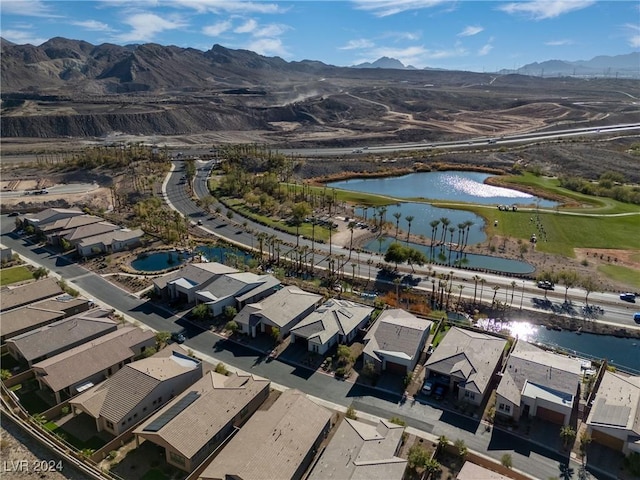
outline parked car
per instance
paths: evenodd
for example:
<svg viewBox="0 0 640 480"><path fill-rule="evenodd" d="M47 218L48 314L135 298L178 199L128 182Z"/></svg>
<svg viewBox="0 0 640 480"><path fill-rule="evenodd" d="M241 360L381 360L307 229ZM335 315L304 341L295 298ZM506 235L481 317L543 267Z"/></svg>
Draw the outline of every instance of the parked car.
<svg viewBox="0 0 640 480"><path fill-rule="evenodd" d="M433 343L431 343L428 348L426 353L428 357L432 355L434 351L434 347Z"/></svg>
<svg viewBox="0 0 640 480"><path fill-rule="evenodd" d="M421 390L423 394L427 395L427 396L431 395L431 394L433 390L433 382L429 380L426 380Z"/></svg>
<svg viewBox="0 0 640 480"><path fill-rule="evenodd" d="M636 323L640 323L640 312L636 312L634 315L634 320Z"/></svg>
<svg viewBox="0 0 640 480"><path fill-rule="evenodd" d="M547 290L554 290L554 285L552 282L548 281L539 281L537 285L538 287L539 288Z"/></svg>
<svg viewBox="0 0 640 480"><path fill-rule="evenodd" d="M180 332L172 332L171 336L171 340L175 341L177 343L181 344L185 342L186 340L185 336Z"/></svg>
<svg viewBox="0 0 640 480"><path fill-rule="evenodd" d="M441 400L444 396L446 393L447 389L448 388L443 385L439 385L435 388L434 393L434 395L436 400Z"/></svg>
<svg viewBox="0 0 640 480"><path fill-rule="evenodd" d="M20 213L20 212L15 211L10 213L9 212L8 217L15 217L21 214Z"/></svg>
<svg viewBox="0 0 640 480"><path fill-rule="evenodd" d="M621 293L620 295L620 298L621 300L633 303L635 303L636 296L634 293L630 293L629 292L625 293Z"/></svg>

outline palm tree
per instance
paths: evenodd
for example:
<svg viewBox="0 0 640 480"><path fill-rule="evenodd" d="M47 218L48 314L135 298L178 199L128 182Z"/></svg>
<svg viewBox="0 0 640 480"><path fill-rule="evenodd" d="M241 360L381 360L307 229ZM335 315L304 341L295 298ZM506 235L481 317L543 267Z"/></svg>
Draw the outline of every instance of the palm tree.
<svg viewBox="0 0 640 480"><path fill-rule="evenodd" d="M382 229L387 210L387 207L383 206L378 209L379 221L380 234L381 232L382 234Z"/></svg>
<svg viewBox="0 0 640 480"><path fill-rule="evenodd" d="M401 212L397 212L393 213L393 216L396 220L395 240L396 242L397 240L399 228L399 222L402 215Z"/></svg>
<svg viewBox="0 0 640 480"><path fill-rule="evenodd" d="M371 267L374 262L373 259L369 258L367 261L367 264L369 268L368 271L368 283L370 282L371 278Z"/></svg>
<svg viewBox="0 0 640 480"><path fill-rule="evenodd" d="M352 221L348 223L348 228L350 231L350 235L349 254L349 261L351 258L352 253L353 237L354 229L356 225L356 222Z"/></svg>
<svg viewBox="0 0 640 480"><path fill-rule="evenodd" d="M414 216L408 215L410 216L406 216L405 219L406 220L408 224L407 237L407 243L409 243L411 227L412 221L414 220Z"/></svg>
<svg viewBox="0 0 640 480"><path fill-rule="evenodd" d="M432 298L431 296L432 309L435 309L436 294L435 287L436 280L433 278L431 279L432 287Z"/></svg>
<svg viewBox="0 0 640 480"><path fill-rule="evenodd" d="M493 287L494 293L492 301L492 307L495 304L496 298L497 293L500 288L500 286L498 285L496 285Z"/></svg>
<svg viewBox="0 0 640 480"><path fill-rule="evenodd" d="M512 291L511 294L511 306L513 306L513 302L515 290L517 284L515 280L511 282Z"/></svg>
<svg viewBox="0 0 640 480"><path fill-rule="evenodd" d="M258 243L259 241L260 257L262 263L264 242L267 237L267 234L263 232L261 232L257 235Z"/></svg>
<svg viewBox="0 0 640 480"><path fill-rule="evenodd" d="M482 278L478 275L473 275L475 276L471 279L474 281L474 298L473 302L475 306L476 303L476 301L477 287L478 283L481 279Z"/></svg>
<svg viewBox="0 0 640 480"><path fill-rule="evenodd" d="M464 222L466 230L465 234L464 247L465 249L468 244L468 238L471 225L472 227L474 223L474 222L468 220Z"/></svg>
<svg viewBox="0 0 640 480"><path fill-rule="evenodd" d="M464 288L464 286L460 284L461 285L458 285L459 290L458 307L458 309L460 305L462 292Z"/></svg>
<svg viewBox="0 0 640 480"><path fill-rule="evenodd" d="M355 282L355 271L357 264L358 263L353 262L352 264L351 262L352 272L352 282Z"/></svg>
<svg viewBox="0 0 640 480"><path fill-rule="evenodd" d="M459 223L457 226L458 230L458 234L457 247L458 252L461 252L462 250L464 238L464 233L465 223Z"/></svg>
<svg viewBox="0 0 640 480"><path fill-rule="evenodd" d="M396 289L396 299L397 305L396 305L399 309L400 305L399 288L401 281L401 279L397 277L395 279L394 277L393 284L395 285Z"/></svg>
<svg viewBox="0 0 640 480"><path fill-rule="evenodd" d="M450 220L446 217L442 217L440 218L440 222L442 225L441 245L445 243L445 239L447 228L450 223Z"/></svg>
<svg viewBox="0 0 640 480"><path fill-rule="evenodd" d="M453 241L453 236L455 231L455 227L449 227L450 237L450 241L448 259L448 264L451 265L451 257Z"/></svg>
<svg viewBox="0 0 640 480"><path fill-rule="evenodd" d="M484 285L486 282L487 281L483 278L482 278L479 280L481 284L480 301L479 303L482 304L482 300L483 294Z"/></svg>
<svg viewBox="0 0 640 480"><path fill-rule="evenodd" d="M431 230L430 254L430 261L432 261L433 263L434 255L433 256L434 249L435 239L438 226L440 222L439 220L435 220L430 222Z"/></svg>

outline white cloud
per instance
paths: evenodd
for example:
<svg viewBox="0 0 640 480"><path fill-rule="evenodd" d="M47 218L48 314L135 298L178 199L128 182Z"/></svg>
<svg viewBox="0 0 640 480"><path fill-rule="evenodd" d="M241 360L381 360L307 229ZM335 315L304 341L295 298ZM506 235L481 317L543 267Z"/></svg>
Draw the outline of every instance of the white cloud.
<svg viewBox="0 0 640 480"><path fill-rule="evenodd" d="M261 26L253 31L253 35L256 37L277 37L283 34L291 28L287 25L277 24L268 24L270 25Z"/></svg>
<svg viewBox="0 0 640 480"><path fill-rule="evenodd" d="M356 40L351 40L347 42L347 44L341 47L338 47L338 49L343 50L348 50L361 49L370 48L376 45L371 41L367 39L354 39Z"/></svg>
<svg viewBox="0 0 640 480"><path fill-rule="evenodd" d="M415 41L420 39L422 35L420 32L395 32L386 32L381 35L381 38L394 38L397 40L402 40Z"/></svg>
<svg viewBox="0 0 640 480"><path fill-rule="evenodd" d="M288 10L274 3L241 1L219 0L168 0L163 2L172 7L183 7L192 9L199 13L205 13L209 12L214 13L225 13L248 14L252 13L269 14L281 13Z"/></svg>
<svg viewBox="0 0 640 480"><path fill-rule="evenodd" d="M489 54L493 48L493 45L490 43L488 43L479 49L477 55L480 56L485 56Z"/></svg>
<svg viewBox="0 0 640 480"><path fill-rule="evenodd" d="M568 39L560 39L558 40L553 40L545 42L545 45L550 46L560 46L573 45L575 41Z"/></svg>
<svg viewBox="0 0 640 480"><path fill-rule="evenodd" d="M35 36L33 32L22 30L2 30L2 37L7 40L16 44L30 44L36 46L40 45L48 40L47 39Z"/></svg>
<svg viewBox="0 0 640 480"><path fill-rule="evenodd" d="M84 21L74 21L70 23L73 25L78 26L91 31L111 31L112 29L105 23L94 20L88 20Z"/></svg>
<svg viewBox="0 0 640 480"><path fill-rule="evenodd" d="M14 15L40 17L55 18L60 18L61 16L53 13L51 5L39 0L3 0L0 3L0 11L2 16L7 15Z"/></svg>
<svg viewBox="0 0 640 480"><path fill-rule="evenodd" d="M266 56L278 56L285 57L289 55L289 53L282 43L281 39L273 38L260 38L247 43L246 48L259 54Z"/></svg>
<svg viewBox="0 0 640 480"><path fill-rule="evenodd" d="M243 24L235 28L234 31L236 33L251 33L257 28L258 24L254 19L249 19Z"/></svg>
<svg viewBox="0 0 640 480"><path fill-rule="evenodd" d="M628 33L627 40L629 45L634 48L640 48L640 26L633 24L626 24L623 26Z"/></svg>
<svg viewBox="0 0 640 480"><path fill-rule="evenodd" d="M116 39L121 42L135 42L140 41L145 42L150 41L158 34L167 30L172 30L185 27L186 23L179 19L173 20L161 17L151 13L139 13L126 17L124 23L132 28L132 31L115 35Z"/></svg>
<svg viewBox="0 0 640 480"><path fill-rule="evenodd" d="M479 26L466 26L464 30L459 33L458 32L458 36L472 36L476 35L480 33L484 30L484 28Z"/></svg>
<svg viewBox="0 0 640 480"><path fill-rule="evenodd" d="M215 23L215 24L203 27L202 32L203 34L214 37L218 36L232 28L232 22L228 20L224 21Z"/></svg>
<svg viewBox="0 0 640 480"><path fill-rule="evenodd" d="M410 10L418 10L433 7L450 2L450 0L354 0L356 8L372 12L375 16L382 17L393 15Z"/></svg>
<svg viewBox="0 0 640 480"><path fill-rule="evenodd" d="M514 2L505 4L498 7L498 9L510 14L522 14L530 17L536 20L540 20L558 17L564 14L586 8L594 4L596 0L535 0L526 2Z"/></svg>

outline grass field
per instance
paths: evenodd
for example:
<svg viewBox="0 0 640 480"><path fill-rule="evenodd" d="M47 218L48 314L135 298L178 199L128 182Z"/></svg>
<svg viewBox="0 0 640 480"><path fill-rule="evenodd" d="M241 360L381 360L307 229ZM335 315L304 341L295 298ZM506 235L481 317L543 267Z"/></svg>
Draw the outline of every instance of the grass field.
<svg viewBox="0 0 640 480"><path fill-rule="evenodd" d="M633 287L638 290L640 290L640 275L638 271L634 269L617 265L602 265L598 267L598 271L615 280L626 284Z"/></svg>
<svg viewBox="0 0 640 480"><path fill-rule="evenodd" d="M567 209L567 211L573 211L595 213L603 213L612 214L616 213L639 212L640 206L621 202L607 197L598 197L587 195L560 187L560 179L538 176L528 173L523 175L502 177L500 183L506 186L512 186L516 187L521 186L531 187L544 192L544 191L567 198L589 206L586 208L579 208Z"/></svg>
<svg viewBox="0 0 640 480"><path fill-rule="evenodd" d="M602 216L572 215L547 211L542 211L538 213L522 211L513 212L499 211L495 207L473 206L458 207L473 211L484 218L486 222L485 229L488 237L499 235L522 239L528 241L533 233L537 234L538 241L536 248L540 251L574 257L574 248L594 248L627 249L635 250L640 249L640 237L637 233L640 229L640 215L618 216ZM539 218L539 223L543 226L546 233L546 241L536 226L536 222L531 221L537 214ZM494 226L494 220L498 220L498 225Z"/></svg>
<svg viewBox="0 0 640 480"><path fill-rule="evenodd" d="M10 285L14 283L23 281L33 279L33 275L29 269L23 266L15 266L17 267L5 268L0 270L0 286Z"/></svg>
<svg viewBox="0 0 640 480"><path fill-rule="evenodd" d="M241 200L235 199L225 199L225 203L239 214L243 216L277 229L282 230L294 235L296 234L296 227L292 226L281 220L275 220L271 218L253 211ZM310 223L302 223L298 230L298 234L306 237L310 239L313 231L316 240L320 240L326 242L329 238L329 230L316 224L315 231ZM255 245L257 245L257 239Z"/></svg>
<svg viewBox="0 0 640 480"><path fill-rule="evenodd" d="M339 202L346 202L354 205L371 206L380 206L394 204L398 203L398 199L386 196L340 189L324 187L305 186L305 190L310 190L317 194L329 194L335 191L336 199ZM298 190L302 189L302 185L290 185Z"/></svg>

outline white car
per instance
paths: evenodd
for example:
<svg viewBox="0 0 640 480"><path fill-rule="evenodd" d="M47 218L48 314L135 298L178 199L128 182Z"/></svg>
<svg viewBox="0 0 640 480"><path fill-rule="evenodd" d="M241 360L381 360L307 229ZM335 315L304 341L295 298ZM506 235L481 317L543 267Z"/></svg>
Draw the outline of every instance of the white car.
<svg viewBox="0 0 640 480"><path fill-rule="evenodd" d="M427 380L424 384L421 390L423 394L427 395L427 396L431 395L431 394L433 390L433 382L429 380Z"/></svg>

